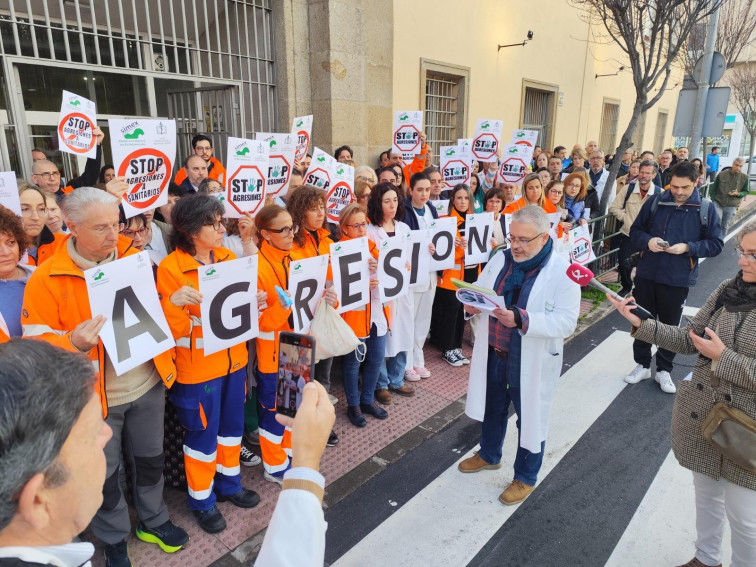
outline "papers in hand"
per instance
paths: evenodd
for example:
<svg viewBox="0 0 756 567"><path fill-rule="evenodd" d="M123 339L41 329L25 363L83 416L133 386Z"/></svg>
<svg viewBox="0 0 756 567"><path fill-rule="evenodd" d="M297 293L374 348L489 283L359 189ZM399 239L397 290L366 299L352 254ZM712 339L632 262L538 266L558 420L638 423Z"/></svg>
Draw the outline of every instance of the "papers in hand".
<svg viewBox="0 0 756 567"><path fill-rule="evenodd" d="M452 283L457 287L456 296L459 301L464 304L481 310L492 311L498 308L505 308L504 298L498 295L492 290L473 285L457 279L452 279Z"/></svg>

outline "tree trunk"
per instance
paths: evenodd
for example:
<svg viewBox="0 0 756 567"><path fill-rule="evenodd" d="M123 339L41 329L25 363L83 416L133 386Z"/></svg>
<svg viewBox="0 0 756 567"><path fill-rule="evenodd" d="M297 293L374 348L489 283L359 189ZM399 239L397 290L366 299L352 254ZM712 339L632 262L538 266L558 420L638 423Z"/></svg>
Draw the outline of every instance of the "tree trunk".
<svg viewBox="0 0 756 567"><path fill-rule="evenodd" d="M609 203L613 201L616 193L614 187L619 170L622 157L626 149L631 146L631 140L641 114L642 109L646 101L637 97L633 110L632 116L615 152L615 156L609 169L609 175L606 182L600 203L600 207L601 215L606 214ZM643 151L639 147L638 151Z"/></svg>

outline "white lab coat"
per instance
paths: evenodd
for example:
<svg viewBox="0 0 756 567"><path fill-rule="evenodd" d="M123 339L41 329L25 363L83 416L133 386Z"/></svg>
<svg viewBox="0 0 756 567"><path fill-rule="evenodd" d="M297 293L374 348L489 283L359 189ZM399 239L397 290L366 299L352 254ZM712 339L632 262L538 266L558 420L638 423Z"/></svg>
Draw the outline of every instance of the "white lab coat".
<svg viewBox="0 0 756 567"><path fill-rule="evenodd" d="M386 337L385 355L387 358L396 356L398 353L411 350L414 338L413 302L411 289L407 294L392 301L391 313L390 330ZM389 238L385 230L379 226L368 224L367 237L379 247L383 240ZM411 233L408 225L400 221L395 221L395 236L403 237Z"/></svg>
<svg viewBox="0 0 756 567"><path fill-rule="evenodd" d="M553 253L538 275L528 298L526 309L529 319L528 331L522 338L521 367L520 371L521 417L520 446L534 453L541 452L541 443L547 436L550 410L556 383L561 373L564 340L574 332L579 314L580 302L580 288L566 276L569 263L563 258ZM472 419L483 421L485 411L489 316L481 316L476 323L476 340L473 349L465 412ZM504 251L500 251L488 263L476 282L480 287L493 288L498 275L505 265Z"/></svg>

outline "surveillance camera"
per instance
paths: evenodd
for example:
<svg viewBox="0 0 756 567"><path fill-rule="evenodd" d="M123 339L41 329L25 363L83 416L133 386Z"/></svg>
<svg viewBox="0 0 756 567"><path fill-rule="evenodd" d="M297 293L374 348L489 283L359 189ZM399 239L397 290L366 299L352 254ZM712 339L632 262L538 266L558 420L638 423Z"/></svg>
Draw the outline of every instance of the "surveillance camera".
<svg viewBox="0 0 756 567"><path fill-rule="evenodd" d="M527 33L527 38L528 40L532 40L534 35L532 31L530 29Z"/></svg>

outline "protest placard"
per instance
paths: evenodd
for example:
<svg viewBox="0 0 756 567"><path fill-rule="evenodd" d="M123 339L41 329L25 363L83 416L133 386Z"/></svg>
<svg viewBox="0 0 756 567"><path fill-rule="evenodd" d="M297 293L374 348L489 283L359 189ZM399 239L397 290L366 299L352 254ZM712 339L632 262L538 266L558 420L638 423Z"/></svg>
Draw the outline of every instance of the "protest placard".
<svg viewBox="0 0 756 567"><path fill-rule="evenodd" d="M296 135L292 133L256 133L256 140L265 141L269 146L269 157L266 182L266 195L283 197L287 194L290 184L296 149Z"/></svg>
<svg viewBox="0 0 756 567"><path fill-rule="evenodd" d="M511 142L513 144L525 146L534 149L537 143L539 132L535 130L515 129L513 132Z"/></svg>
<svg viewBox="0 0 756 567"><path fill-rule="evenodd" d="M504 148L496 180L499 183L520 184L524 178L530 171L529 165L532 158L534 148L515 144L508 144Z"/></svg>
<svg viewBox="0 0 756 567"><path fill-rule="evenodd" d="M465 252L465 265L469 266L488 261L489 255L492 249L492 245L491 241L493 232L494 213L490 212L485 213L467 214L465 222L467 241L467 246Z"/></svg>
<svg viewBox="0 0 756 567"><path fill-rule="evenodd" d="M322 190L328 193L329 189L334 183L334 176L338 162L329 154L319 148L315 147L312 156L311 164L306 173L304 184L313 186Z"/></svg>
<svg viewBox="0 0 756 567"><path fill-rule="evenodd" d="M202 266L198 268L199 290L202 295L202 302L200 306L201 317L203 324L203 350L205 356L221 351L256 337L259 331L258 325L257 284L258 255L252 255L242 258Z"/></svg>
<svg viewBox="0 0 756 567"><path fill-rule="evenodd" d="M572 228L569 232L570 254L572 261L584 265L589 263L596 259L591 243L591 238L589 229L587 225L579 225Z"/></svg>
<svg viewBox="0 0 756 567"><path fill-rule="evenodd" d="M329 258L327 254L290 262L288 288L292 298L293 330L297 333L308 334L318 302L322 299L325 288Z"/></svg>
<svg viewBox="0 0 756 567"><path fill-rule="evenodd" d="M100 337L116 372L119 376L175 346L175 342L160 304L153 277L152 264L146 251L83 271L84 275L92 317L102 315L106 317L106 321L100 332Z"/></svg>
<svg viewBox="0 0 756 567"><path fill-rule="evenodd" d="M12 171L0 172L0 204L13 212L19 216L21 216L21 209L17 183L16 180L16 174Z"/></svg>
<svg viewBox="0 0 756 567"><path fill-rule="evenodd" d="M449 213L449 199L443 199L439 200L432 200L434 201L429 200L427 204L434 207L439 217L447 216Z"/></svg>
<svg viewBox="0 0 756 567"><path fill-rule="evenodd" d="M63 90L62 95L61 109L58 122L58 147L60 151L90 158L96 157L97 150L94 130L97 126L96 117L96 107L94 102L90 100L70 92Z"/></svg>
<svg viewBox="0 0 756 567"><path fill-rule="evenodd" d="M432 241L432 233L430 229L411 230L410 248L408 261L411 267L409 286L414 287L427 286L430 280L430 264L432 256L428 247Z"/></svg>
<svg viewBox="0 0 756 567"><path fill-rule="evenodd" d="M334 287L335 292L339 301L338 314L366 305L370 298L369 280L367 267L367 259L369 254L367 238L363 237L342 242L338 242L330 244L330 253Z"/></svg>
<svg viewBox="0 0 756 567"><path fill-rule="evenodd" d="M138 118L129 120L117 119L109 119L111 147L116 176L125 176L129 189L122 199L126 219L153 209L168 203L168 185L172 178L176 152L176 124L174 120L157 120Z"/></svg>
<svg viewBox="0 0 756 567"><path fill-rule="evenodd" d="M430 262L430 269L434 271L452 269L455 264L455 240L457 233L456 219L452 217L443 217L432 221L429 229L431 232L431 241L435 247L435 252L432 256Z"/></svg>
<svg viewBox="0 0 756 567"><path fill-rule="evenodd" d="M411 232L403 236L399 235L385 239L380 243L377 274L379 285L379 296L382 304L392 300L406 295L409 291L410 272L408 268L406 253L406 249L410 243Z"/></svg>
<svg viewBox="0 0 756 567"><path fill-rule="evenodd" d="M481 162L489 162L497 160L497 153L501 144L501 138L503 123L499 120L478 119L476 123L475 135L473 139L472 152L474 157Z"/></svg>
<svg viewBox="0 0 756 567"><path fill-rule="evenodd" d="M307 154L309 149L311 136L313 117L311 114L306 116L294 117L291 130L296 136L296 145L295 160L302 160Z"/></svg>
<svg viewBox="0 0 756 567"><path fill-rule="evenodd" d="M442 146L440 156L440 167L445 186L451 188L460 183L469 184L471 175L470 157L461 157L464 151L464 147L457 145L455 146Z"/></svg>
<svg viewBox="0 0 756 567"><path fill-rule="evenodd" d="M230 218L239 218L245 213L253 215L264 206L265 199L267 192L267 176L269 156L269 144L261 140L253 140L229 137L227 155L227 176L225 198L221 198L226 210L226 216Z"/></svg>
<svg viewBox="0 0 756 567"><path fill-rule="evenodd" d="M422 131L423 113L419 111L396 111L394 114L394 119L392 143L392 150L398 153L403 153L405 161L410 160L417 154L421 153L421 142L420 135Z"/></svg>
<svg viewBox="0 0 756 567"><path fill-rule="evenodd" d="M332 223L338 223L340 213L343 208L354 201L354 168L350 165L333 160L330 164L332 171L333 184L328 190L326 194L326 210L327 220Z"/></svg>

